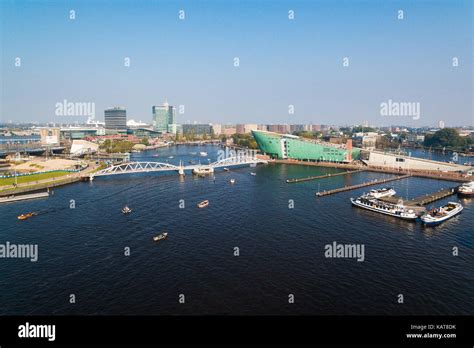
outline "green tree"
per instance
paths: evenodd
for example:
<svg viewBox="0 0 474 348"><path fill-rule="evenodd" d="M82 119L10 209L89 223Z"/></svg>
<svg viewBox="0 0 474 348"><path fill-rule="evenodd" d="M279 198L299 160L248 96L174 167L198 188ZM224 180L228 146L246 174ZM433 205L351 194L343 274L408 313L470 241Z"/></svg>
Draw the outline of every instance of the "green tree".
<svg viewBox="0 0 474 348"><path fill-rule="evenodd" d="M357 126L352 129L352 134L356 133L360 133L360 132L364 133L369 132L376 132L376 129L369 127Z"/></svg>
<svg viewBox="0 0 474 348"><path fill-rule="evenodd" d="M468 145L469 141L459 135L456 129L450 128L446 128L439 130L433 134L425 134L424 146L441 147L462 147Z"/></svg>
<svg viewBox="0 0 474 348"><path fill-rule="evenodd" d="M313 139L315 136L316 135L312 132L308 131L298 131L293 133L295 134L293 135L299 136L305 138Z"/></svg>

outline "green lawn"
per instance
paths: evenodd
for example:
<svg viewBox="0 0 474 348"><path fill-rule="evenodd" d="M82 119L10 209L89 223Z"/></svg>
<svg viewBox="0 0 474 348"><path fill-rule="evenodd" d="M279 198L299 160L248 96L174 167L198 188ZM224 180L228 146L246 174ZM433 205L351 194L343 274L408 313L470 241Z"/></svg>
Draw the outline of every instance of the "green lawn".
<svg viewBox="0 0 474 348"><path fill-rule="evenodd" d="M88 173L95 173L103 169L107 168L107 165L103 164L99 165L98 167Z"/></svg>
<svg viewBox="0 0 474 348"><path fill-rule="evenodd" d="M65 171L56 171L58 172L53 172L37 174L30 175L24 176L18 176L17 179L17 184L31 182L42 180L50 178L58 178L68 174L72 174L72 173ZM11 178L0 178L0 186L7 185L11 185L15 182L15 178L13 177L9 177Z"/></svg>

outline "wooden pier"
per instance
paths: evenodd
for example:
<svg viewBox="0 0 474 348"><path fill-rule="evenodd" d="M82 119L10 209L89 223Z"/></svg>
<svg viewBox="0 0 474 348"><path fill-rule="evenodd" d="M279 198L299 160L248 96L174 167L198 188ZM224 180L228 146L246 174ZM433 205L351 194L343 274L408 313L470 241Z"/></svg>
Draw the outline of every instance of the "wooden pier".
<svg viewBox="0 0 474 348"><path fill-rule="evenodd" d="M404 205L409 206L424 206L431 203L444 198L451 196L457 192L457 187L452 187L450 188L442 189L436 192L417 197L413 199L407 200L404 201ZM388 197L380 198L380 200L390 203L397 203L402 198L395 196L391 196L393 197Z"/></svg>
<svg viewBox="0 0 474 348"><path fill-rule="evenodd" d="M386 179L376 180L371 181L360 184L350 186L346 186L341 188L331 190L320 192L316 192L316 196L320 197L325 196L331 195L337 193L348 191L361 188L375 185L382 184L393 181L407 178L411 176L410 174L405 174L407 175L403 175Z"/></svg>
<svg viewBox="0 0 474 348"><path fill-rule="evenodd" d="M355 173L366 171L364 169L360 169L358 170L348 171L336 173L321 175L317 176L313 176L305 178L297 178L287 179L286 182L289 183L296 183L325 178L350 174Z"/></svg>

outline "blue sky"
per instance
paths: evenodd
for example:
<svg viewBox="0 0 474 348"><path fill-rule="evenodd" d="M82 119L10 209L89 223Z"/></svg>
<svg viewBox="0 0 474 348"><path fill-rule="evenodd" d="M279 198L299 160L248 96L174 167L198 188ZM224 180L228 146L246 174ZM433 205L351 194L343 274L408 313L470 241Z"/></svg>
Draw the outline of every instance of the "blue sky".
<svg viewBox="0 0 474 348"><path fill-rule="evenodd" d="M104 108L115 105L126 106L129 118L151 122L151 105L162 103L165 98L173 105L185 105L185 113L178 116L178 122L267 123L359 124L365 122L378 125L404 124L414 126L435 125L442 120L447 125L473 125L472 22L473 12L471 0L410 1L202 1L41 1L1 0L1 81L2 92L0 121L64 121L64 117L55 115L55 104L63 101L96 103L96 119L102 119ZM404 102L420 102L421 116L418 121L408 117L380 115L380 104L389 100ZM124 57L131 57L131 67L124 67ZM452 67L452 57L459 57L459 67ZM69 10L76 11L76 20L69 20ZM288 10L294 10L295 20L288 20ZM404 10L404 20L398 20L396 12ZM185 10L185 21L178 18L179 10ZM15 57L21 57L21 67L15 67ZM240 67L234 67L234 57L240 57ZM343 57L349 57L349 67L343 67ZM294 105L295 114L288 114L289 104ZM84 121L84 116L73 120Z"/></svg>

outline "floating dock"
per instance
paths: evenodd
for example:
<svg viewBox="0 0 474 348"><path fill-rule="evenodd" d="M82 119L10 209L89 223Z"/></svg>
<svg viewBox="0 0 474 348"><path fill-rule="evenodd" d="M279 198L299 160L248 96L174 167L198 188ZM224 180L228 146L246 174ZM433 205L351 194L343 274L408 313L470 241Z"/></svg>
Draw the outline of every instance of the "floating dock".
<svg viewBox="0 0 474 348"><path fill-rule="evenodd" d="M317 176L313 176L305 178L297 178L287 179L286 182L289 183L296 183L325 178L337 176L344 175L361 172L366 171L362 169L358 170L356 170L343 172L337 173L328 174Z"/></svg>
<svg viewBox="0 0 474 348"><path fill-rule="evenodd" d="M421 196L413 199L404 201L404 205L409 206L424 206L431 203L436 201L450 196L456 193L458 188L453 187L451 188L443 189L439 191ZM389 203L396 203L402 198L394 196L392 197L385 197L379 199Z"/></svg>
<svg viewBox="0 0 474 348"><path fill-rule="evenodd" d="M6 203L19 201L26 200L42 198L49 197L49 191L45 192L43 192L27 194L17 195L13 195L4 197L0 197L0 203Z"/></svg>
<svg viewBox="0 0 474 348"><path fill-rule="evenodd" d="M382 184L393 181L407 178L412 176L409 174L405 174L407 175L403 175L386 179L378 180L374 180L372 181L350 186L346 186L341 188L331 190L320 192L316 192L316 196L321 197L352 190L366 187L375 185Z"/></svg>

